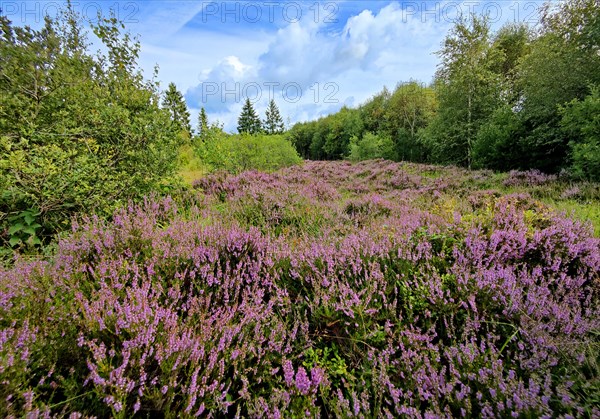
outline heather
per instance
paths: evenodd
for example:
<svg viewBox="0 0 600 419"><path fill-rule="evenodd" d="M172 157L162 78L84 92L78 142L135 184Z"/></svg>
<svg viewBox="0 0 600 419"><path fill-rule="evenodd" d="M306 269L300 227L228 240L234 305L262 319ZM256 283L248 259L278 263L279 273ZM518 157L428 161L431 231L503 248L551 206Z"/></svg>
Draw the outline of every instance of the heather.
<svg viewBox="0 0 600 419"><path fill-rule="evenodd" d="M6 416L114 416L373 417L543 416L598 417L599 372L598 367L600 242L590 224L572 219L532 195L571 200L574 186L594 200L591 185L563 185L538 173L497 174L378 160L362 162L310 162L273 172L215 173L197 181L192 196L167 198L150 197L115 212L110 220L92 217L78 221L71 234L61 240L53 257L35 261L22 259L0 272L0 411Z"/></svg>

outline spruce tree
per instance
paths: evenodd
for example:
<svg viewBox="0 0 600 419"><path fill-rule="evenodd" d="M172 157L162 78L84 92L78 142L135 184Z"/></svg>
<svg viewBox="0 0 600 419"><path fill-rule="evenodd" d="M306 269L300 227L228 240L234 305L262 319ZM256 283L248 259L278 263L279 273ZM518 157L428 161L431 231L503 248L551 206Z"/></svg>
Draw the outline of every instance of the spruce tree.
<svg viewBox="0 0 600 419"><path fill-rule="evenodd" d="M244 105L241 113L238 119L238 126L237 128L239 133L245 133L254 134L258 133L262 131L262 125L261 121L256 112L250 100L247 98Z"/></svg>
<svg viewBox="0 0 600 419"><path fill-rule="evenodd" d="M182 94L177 89L175 83L170 83L164 97L163 103L163 107L169 111L173 122L180 131L185 133L189 136L191 132L190 115Z"/></svg>
<svg viewBox="0 0 600 419"><path fill-rule="evenodd" d="M267 134L282 134L284 131L284 122L281 116L278 108L275 103L274 99L271 99L269 106L266 111L266 118L264 122L264 129Z"/></svg>
<svg viewBox="0 0 600 419"><path fill-rule="evenodd" d="M208 130L208 120L205 109L206 108L202 107L198 118L198 125L197 130L200 137L204 137L207 134Z"/></svg>

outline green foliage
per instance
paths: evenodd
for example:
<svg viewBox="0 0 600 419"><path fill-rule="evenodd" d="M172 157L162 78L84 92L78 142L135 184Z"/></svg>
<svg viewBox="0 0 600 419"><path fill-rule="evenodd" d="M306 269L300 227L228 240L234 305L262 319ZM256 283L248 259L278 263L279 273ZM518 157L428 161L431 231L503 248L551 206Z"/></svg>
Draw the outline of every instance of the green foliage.
<svg viewBox="0 0 600 419"><path fill-rule="evenodd" d="M214 136L210 141L205 141L197 145L196 152L204 164L211 170L224 170L234 174L250 169L270 171L300 163L300 158L288 140L282 136L261 134L253 135L244 134L240 135L230 135L224 133Z"/></svg>
<svg viewBox="0 0 600 419"><path fill-rule="evenodd" d="M498 51L500 55L495 68L493 70L501 76L503 83L502 97L504 104L512 107L518 103L522 92L517 81L519 76L520 64L523 58L530 54L533 35L531 30L525 23L509 23L500 28L497 33L493 36L492 47Z"/></svg>
<svg viewBox="0 0 600 419"><path fill-rule="evenodd" d="M568 165L569 145L570 140L561 127L560 107L575 99L583 100L588 93L588 85L600 83L600 56L597 52L600 44L600 33L593 30L600 18L600 9L595 0L573 0L559 4L556 8L546 7L543 14L542 35L533 42L531 53L525 57L521 66L519 83L523 93L521 118L524 122L525 132L520 142L528 157L526 167L534 167L549 172L554 172Z"/></svg>
<svg viewBox="0 0 600 419"><path fill-rule="evenodd" d="M239 133L256 134L262 131L262 125L261 121L256 112L249 98L247 98L245 102L241 113L238 119L238 126L237 128Z"/></svg>
<svg viewBox="0 0 600 419"><path fill-rule="evenodd" d="M208 119L206 112L204 107L202 107L198 116L198 121L197 132L200 137L201 137L205 136L209 128Z"/></svg>
<svg viewBox="0 0 600 419"><path fill-rule="evenodd" d="M473 146L473 166L477 168L488 168L498 170L514 169L518 167L523 158L518 140L520 132L521 126L518 114L513 111L508 105L497 108L487 121L482 125L477 134L476 140Z"/></svg>
<svg viewBox="0 0 600 419"><path fill-rule="evenodd" d="M316 159L338 159L343 158L349 154L350 140L353 136L361 137L364 132L364 123L359 110L349 108L344 106L338 113L327 116L315 121L297 124L286 134L300 155L305 158Z"/></svg>
<svg viewBox="0 0 600 419"><path fill-rule="evenodd" d="M383 128L380 133L390 136L394 140L395 146L395 154L394 159L407 161L422 162L426 160L429 151L421 139L423 131L429 124L436 114L437 104L436 94L432 88L423 86L415 81L406 83L399 84L389 99L383 117Z"/></svg>
<svg viewBox="0 0 600 419"><path fill-rule="evenodd" d="M442 49L437 53L441 58L441 63L437 73L435 86L439 101L439 109L436 117L430 126L428 132L430 144L435 161L471 166L473 146L480 127L500 104L502 87L501 77L494 69L499 67L502 55L498 49L492 47L489 22L484 18L472 16L470 20L459 20L445 40Z"/></svg>
<svg viewBox="0 0 600 419"><path fill-rule="evenodd" d="M295 124L287 134L301 156L312 159L337 159L349 156L353 159L365 159L367 155L378 156L393 160L425 161L427 149L421 138L421 133L435 113L436 104L435 93L431 88L425 87L414 81L398 85L392 94L386 88L357 109L344 107L337 113L314 121ZM372 133L386 143L380 147L365 140L367 133ZM378 147L383 149L377 151Z"/></svg>
<svg viewBox="0 0 600 419"><path fill-rule="evenodd" d="M78 25L79 17L69 8L55 21L47 17L42 30L14 27L6 17L0 17L0 55L2 59L0 70L0 186L3 191L0 201L0 214L19 214L34 208L39 210L38 223L44 227L38 229L48 236L68 228L71 215L92 212L108 215L119 205L154 190L166 182L175 169L178 138L172 129L168 113L159 108L159 90L155 83L144 80L137 66L139 43L121 32L122 27L114 17L99 20L93 27L94 34L104 43L106 53L92 55L87 52L86 35ZM8 229L8 218L3 218L0 230ZM1 239L7 242L11 239L5 232Z"/></svg>
<svg viewBox="0 0 600 419"><path fill-rule="evenodd" d="M264 132L271 135L276 134L282 134L285 129L284 123L279 111L278 107L272 98L266 111L266 118L264 122Z"/></svg>
<svg viewBox="0 0 600 419"><path fill-rule="evenodd" d="M333 345L331 346L326 346L322 349L309 347L303 354L304 359L303 366L307 368L312 368L316 366L323 368L327 373L332 383L340 385L343 380L348 380L351 376L343 356L340 356L339 350L337 345Z"/></svg>
<svg viewBox="0 0 600 419"><path fill-rule="evenodd" d="M208 170L205 164L196 153L195 148L192 144L187 144L179 148L178 165L178 174L183 180L185 184L189 185L206 174Z"/></svg>
<svg viewBox="0 0 600 419"><path fill-rule="evenodd" d="M25 246L32 247L42 244L38 236L38 231L42 226L35 219L41 214L38 210L29 209L8 217L9 228L7 233L9 237L9 245L13 247L20 246Z"/></svg>
<svg viewBox="0 0 600 419"><path fill-rule="evenodd" d="M179 133L185 138L190 138L191 132L190 114L182 94L178 91L176 86L174 83L170 83L167 90L164 95L163 102L163 106L169 113L175 129Z"/></svg>
<svg viewBox="0 0 600 419"><path fill-rule="evenodd" d="M574 100L561 110L562 117L561 124L571 139L570 145L572 149L572 170L574 175L580 178L587 178L596 181L600 181L600 88L594 87L589 95L582 101Z"/></svg>
<svg viewBox="0 0 600 419"><path fill-rule="evenodd" d="M349 159L353 161L357 161L380 158L394 160L396 156L393 142L390 137L376 135L370 132L367 132L359 139L355 136L350 139L350 150Z"/></svg>

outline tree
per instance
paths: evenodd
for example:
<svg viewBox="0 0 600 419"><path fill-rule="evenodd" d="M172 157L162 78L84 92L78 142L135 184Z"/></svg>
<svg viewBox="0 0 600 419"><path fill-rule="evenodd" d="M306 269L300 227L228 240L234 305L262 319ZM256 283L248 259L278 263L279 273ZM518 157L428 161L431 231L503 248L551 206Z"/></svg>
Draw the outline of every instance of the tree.
<svg viewBox="0 0 600 419"><path fill-rule="evenodd" d="M588 94L590 85L600 85L600 5L598 0L572 0L564 2L553 8L549 5L543 10L541 33L532 44L531 53L524 58L519 70L519 81L522 94L519 115L523 123L525 135L520 139L522 148L527 151L528 158L524 165L548 172L555 172L568 165L569 144L570 140L561 126L560 106L575 100L583 100Z"/></svg>
<svg viewBox="0 0 600 419"><path fill-rule="evenodd" d="M311 146L315 130L317 125L317 121L310 121L308 122L300 122L293 125L290 130L287 131L286 136L295 148L302 158L313 158L311 154Z"/></svg>
<svg viewBox="0 0 600 419"><path fill-rule="evenodd" d="M428 126L435 114L436 106L436 99L435 92L432 88L423 86L414 80L398 85L388 101L382 116L383 128L379 133L385 133L395 141L396 159L420 162L424 161L426 156L426 150L420 138L421 131Z"/></svg>
<svg viewBox="0 0 600 419"><path fill-rule="evenodd" d="M502 88L501 78L495 70L502 57L498 49L492 47L489 22L487 18L472 17L468 20L459 20L445 40L442 48L437 54L442 58L436 76L435 88L439 99L439 108L437 114L430 127L429 133L434 159L440 162L471 166L473 145L480 127L500 104Z"/></svg>
<svg viewBox="0 0 600 419"><path fill-rule="evenodd" d="M239 133L243 133L256 134L262 132L262 125L261 121L256 112L249 98L247 98L244 105L241 113L238 119L238 126L237 128Z"/></svg>
<svg viewBox="0 0 600 419"><path fill-rule="evenodd" d="M368 101L360 107L361 118L366 131L375 132L379 132L383 129L385 129L385 118L384 116L391 94L385 86L382 91L374 96Z"/></svg>
<svg viewBox="0 0 600 419"><path fill-rule="evenodd" d="M277 134L282 134L284 131L284 122L281 116L278 108L275 102L272 98L266 111L266 118L264 122L264 129L266 133L270 135Z"/></svg>
<svg viewBox="0 0 600 419"><path fill-rule="evenodd" d="M359 110L342 106L339 112L335 114L326 117L328 132L325 134L322 149L327 159L338 159L348 155L350 151L350 139L354 136L361 138L364 130Z"/></svg>
<svg viewBox="0 0 600 419"><path fill-rule="evenodd" d="M522 135L522 125L517 112L508 104L504 104L497 108L489 118L483 123L478 132L477 136L473 149L473 167L478 168L485 168L502 171L519 168L523 166L524 156L527 154L521 149L521 145L519 139Z"/></svg>
<svg viewBox="0 0 600 419"><path fill-rule="evenodd" d="M91 28L104 46L103 51L93 55L87 51L86 34L78 25L82 20L67 2L67 9L55 19L47 18L42 29L16 27L4 16L0 16L0 187L3 192L0 197L0 213L36 213L44 235L50 235L68 228L72 215L93 212L103 215L109 214L119 205L148 193L163 185L175 171L177 136L173 133L168 113L159 107L160 93L156 83L145 80L137 64L140 44L121 32L122 27L114 16L100 19ZM0 232L7 230L6 219L0 219ZM0 233L0 240L5 239L4 233Z"/></svg>
<svg viewBox="0 0 600 419"><path fill-rule="evenodd" d="M567 136L571 139L569 145L571 149L571 167L573 174L577 177L592 180L598 182L600 181L600 89L597 87L592 87L591 92L584 100L574 100L560 110L562 116L561 125Z"/></svg>
<svg viewBox="0 0 600 419"><path fill-rule="evenodd" d="M173 122L178 131L188 138L190 137L191 133L190 114L182 94L177 89L176 85L171 82L168 87L163 100L163 107L169 111Z"/></svg>
<svg viewBox="0 0 600 419"><path fill-rule="evenodd" d="M198 125L197 130L200 137L201 137L205 136L209 128L208 122L208 118L204 107L202 107L199 114L198 119Z"/></svg>
<svg viewBox="0 0 600 419"><path fill-rule="evenodd" d="M519 66L523 59L530 53L533 36L532 32L525 23L510 23L505 25L494 35L492 47L498 50L501 55L499 60L495 63L497 67L493 69L502 77L503 96L502 97L504 103L512 107L517 106L522 93L517 82L519 74Z"/></svg>
<svg viewBox="0 0 600 419"><path fill-rule="evenodd" d="M499 75L500 102L498 106L481 125L477 133L475 143L473 144L472 163L474 167L501 170L515 169L523 166L526 154L521 148L520 139L523 135L523 127L519 111L523 94L519 81L520 64L531 51L532 33L528 26L522 23L518 24L512 23L503 26L493 37L492 48L496 49L499 55L499 59L495 61L493 71Z"/></svg>
<svg viewBox="0 0 600 419"><path fill-rule="evenodd" d="M370 132L365 132L361 139L355 136L350 139L349 153L348 158L353 161L358 161L381 158L391 160L395 159L396 157L395 145L391 138L381 135L377 135Z"/></svg>

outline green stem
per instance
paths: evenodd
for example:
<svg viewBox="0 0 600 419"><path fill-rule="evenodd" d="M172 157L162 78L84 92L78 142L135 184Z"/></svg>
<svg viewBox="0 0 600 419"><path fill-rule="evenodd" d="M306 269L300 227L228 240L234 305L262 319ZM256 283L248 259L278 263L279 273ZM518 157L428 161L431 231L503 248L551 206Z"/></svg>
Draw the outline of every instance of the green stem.
<svg viewBox="0 0 600 419"><path fill-rule="evenodd" d="M85 393L78 395L66 400L60 402L50 406L49 407L50 410L54 409L54 408L74 400L85 396L90 394L94 392L96 390L92 390Z"/></svg>

